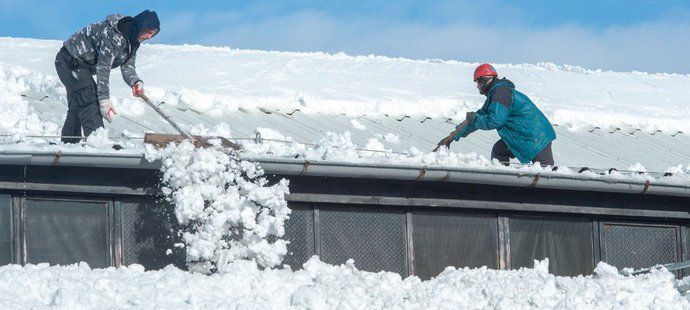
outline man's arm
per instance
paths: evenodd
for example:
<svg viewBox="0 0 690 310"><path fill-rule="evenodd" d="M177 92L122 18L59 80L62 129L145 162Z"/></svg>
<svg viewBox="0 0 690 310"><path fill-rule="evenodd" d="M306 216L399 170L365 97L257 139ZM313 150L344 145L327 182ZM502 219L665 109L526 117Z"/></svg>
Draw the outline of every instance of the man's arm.
<svg viewBox="0 0 690 310"><path fill-rule="evenodd" d="M477 127L473 125L474 124L468 122L466 126L455 135L454 140L457 141L461 138L467 137L470 134L477 130Z"/></svg>
<svg viewBox="0 0 690 310"><path fill-rule="evenodd" d="M505 87L501 87L496 89L492 95L492 102L488 105L487 113L481 114L477 113L472 124L479 129L488 130L497 129L505 124L510 114L510 110L513 101L511 88Z"/></svg>
<svg viewBox="0 0 690 310"><path fill-rule="evenodd" d="M121 66L121 71L123 79L128 86L132 87L139 81L141 81L136 72L135 60L136 58L136 52L130 59Z"/></svg>
<svg viewBox="0 0 690 310"><path fill-rule="evenodd" d="M114 59L114 55L116 51L116 45L114 41L112 30L109 33L103 34L101 39L100 48L97 55L98 59L96 64L97 92L97 96L99 100L105 100L109 99L109 81L110 73Z"/></svg>

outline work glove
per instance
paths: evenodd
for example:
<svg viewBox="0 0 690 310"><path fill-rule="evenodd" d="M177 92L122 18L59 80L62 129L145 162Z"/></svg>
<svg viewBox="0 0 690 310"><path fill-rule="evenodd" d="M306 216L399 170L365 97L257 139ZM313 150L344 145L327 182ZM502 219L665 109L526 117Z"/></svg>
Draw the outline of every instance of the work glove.
<svg viewBox="0 0 690 310"><path fill-rule="evenodd" d="M112 122L112 118L117 114L113 105L110 101L109 99L101 99L103 100L99 100L101 115L106 118L106 119L109 123Z"/></svg>
<svg viewBox="0 0 690 310"><path fill-rule="evenodd" d="M466 120L468 123L469 124L474 124L474 122L476 118L477 113L475 112L467 112L466 116Z"/></svg>
<svg viewBox="0 0 690 310"><path fill-rule="evenodd" d="M133 94L133 96L137 97L141 95L144 95L144 85L143 81L137 81L132 88Z"/></svg>

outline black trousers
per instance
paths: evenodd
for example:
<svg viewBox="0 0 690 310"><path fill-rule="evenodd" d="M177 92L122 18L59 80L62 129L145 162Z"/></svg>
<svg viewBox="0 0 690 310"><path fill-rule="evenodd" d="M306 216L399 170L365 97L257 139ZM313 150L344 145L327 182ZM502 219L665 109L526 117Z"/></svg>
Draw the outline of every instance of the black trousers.
<svg viewBox="0 0 690 310"><path fill-rule="evenodd" d="M61 132L63 143L77 143L81 140L83 128L84 136L88 136L99 127L103 127L103 123L96 91L96 85L91 74L87 68L79 68L75 60L64 47L58 53L55 60L55 67L60 80L66 88L68 107L67 116Z"/></svg>
<svg viewBox="0 0 690 310"><path fill-rule="evenodd" d="M505 164L508 165L511 158L515 158L514 154L510 151L504 141L501 139L494 144L491 154L492 159L496 159ZM539 162L541 166L554 166L554 161L552 151L551 143L549 143L543 150L538 153L532 161L534 163Z"/></svg>

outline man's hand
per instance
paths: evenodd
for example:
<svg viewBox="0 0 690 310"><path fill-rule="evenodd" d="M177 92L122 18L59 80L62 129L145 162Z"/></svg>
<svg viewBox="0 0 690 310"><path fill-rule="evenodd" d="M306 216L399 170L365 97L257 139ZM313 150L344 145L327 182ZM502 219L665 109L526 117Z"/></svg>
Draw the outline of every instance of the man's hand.
<svg viewBox="0 0 690 310"><path fill-rule="evenodd" d="M454 141L454 137L451 135L450 135L445 138L441 140L433 150L433 152L436 152L442 146L449 148L451 143Z"/></svg>
<svg viewBox="0 0 690 310"><path fill-rule="evenodd" d="M137 81L132 88L133 94L133 96L138 97L144 94L144 83L141 81Z"/></svg>
<svg viewBox="0 0 690 310"><path fill-rule="evenodd" d="M476 112L467 112L466 117L466 121L470 124L474 124L475 119L477 114Z"/></svg>
<svg viewBox="0 0 690 310"><path fill-rule="evenodd" d="M109 123L112 122L112 119L114 115L118 115L109 99L101 99L103 100L99 100L101 115L106 118L106 119Z"/></svg>

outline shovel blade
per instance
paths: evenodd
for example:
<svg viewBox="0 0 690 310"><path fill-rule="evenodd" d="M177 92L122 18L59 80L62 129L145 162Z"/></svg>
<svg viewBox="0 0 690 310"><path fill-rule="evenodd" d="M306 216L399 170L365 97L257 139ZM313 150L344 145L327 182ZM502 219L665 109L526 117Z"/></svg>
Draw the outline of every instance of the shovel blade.
<svg viewBox="0 0 690 310"><path fill-rule="evenodd" d="M181 135L169 134L145 133L144 139L144 143L151 144L158 148L162 148L166 147L169 143L180 143L188 139ZM200 147L205 148L213 146L208 140L215 139L220 139L222 147L238 150L239 146L225 138L221 137L207 136L193 136L194 140L193 143L196 147Z"/></svg>

